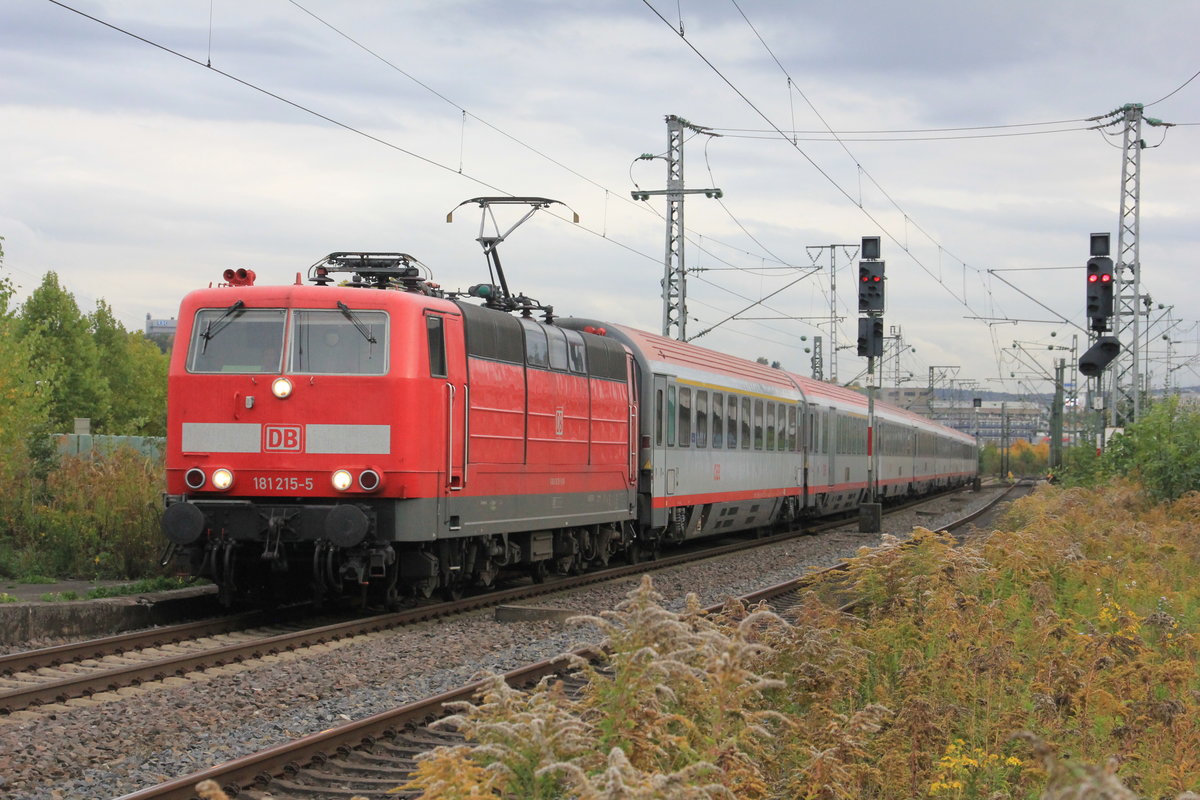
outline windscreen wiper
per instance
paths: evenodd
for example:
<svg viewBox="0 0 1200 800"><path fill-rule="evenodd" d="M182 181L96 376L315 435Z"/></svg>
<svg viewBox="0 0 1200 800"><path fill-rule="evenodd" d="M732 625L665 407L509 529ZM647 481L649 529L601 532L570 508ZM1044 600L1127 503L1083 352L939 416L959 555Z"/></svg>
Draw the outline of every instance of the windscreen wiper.
<svg viewBox="0 0 1200 800"><path fill-rule="evenodd" d="M222 329L232 322L232 315L244 307L244 301L238 300L224 310L221 316L214 320L210 321L205 330L201 335L204 340L204 344L201 352L204 353L210 340L216 336Z"/></svg>
<svg viewBox="0 0 1200 800"><path fill-rule="evenodd" d="M356 328L365 339L371 344L377 344L376 338L371 334L369 329L363 324L349 307L343 301L338 301L337 306L342 313Z"/></svg>

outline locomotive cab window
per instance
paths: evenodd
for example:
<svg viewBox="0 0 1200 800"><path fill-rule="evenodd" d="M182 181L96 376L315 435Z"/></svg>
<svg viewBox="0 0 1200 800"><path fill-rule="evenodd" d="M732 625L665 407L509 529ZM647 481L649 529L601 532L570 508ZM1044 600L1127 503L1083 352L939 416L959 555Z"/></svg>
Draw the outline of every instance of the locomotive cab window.
<svg viewBox="0 0 1200 800"><path fill-rule="evenodd" d="M189 347L187 370L194 373L276 373L281 372L286 315L285 309L245 309L239 301L227 308L203 309L196 313Z"/></svg>
<svg viewBox="0 0 1200 800"><path fill-rule="evenodd" d="M439 316L431 315L426 317L427 336L430 371L430 377L447 377L447 370L443 319Z"/></svg>
<svg viewBox="0 0 1200 800"><path fill-rule="evenodd" d="M387 372L388 319L385 311L357 310L347 308L343 310L293 310L290 352L290 370L296 373L307 374L380 375ZM442 358L443 370L445 359L443 350Z"/></svg>

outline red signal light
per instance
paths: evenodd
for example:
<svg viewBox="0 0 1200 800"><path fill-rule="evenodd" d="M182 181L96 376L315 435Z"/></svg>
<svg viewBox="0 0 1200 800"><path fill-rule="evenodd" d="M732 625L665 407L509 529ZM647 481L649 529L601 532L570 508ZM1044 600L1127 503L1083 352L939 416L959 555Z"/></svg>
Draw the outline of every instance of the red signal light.
<svg viewBox="0 0 1200 800"><path fill-rule="evenodd" d="M1107 273L1100 276L1101 283L1107 283L1112 282L1113 276Z"/></svg>
<svg viewBox="0 0 1200 800"><path fill-rule="evenodd" d="M1086 277L1089 283L1093 283L1097 282L1101 277L1095 274L1090 274Z"/></svg>

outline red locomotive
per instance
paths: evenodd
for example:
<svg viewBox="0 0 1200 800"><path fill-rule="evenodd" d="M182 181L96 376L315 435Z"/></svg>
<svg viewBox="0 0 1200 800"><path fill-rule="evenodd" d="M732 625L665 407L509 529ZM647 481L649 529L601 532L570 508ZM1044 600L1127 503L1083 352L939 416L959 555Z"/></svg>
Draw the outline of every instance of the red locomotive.
<svg viewBox="0 0 1200 800"><path fill-rule="evenodd" d="M252 273L228 271L224 286L191 292L182 303L169 378L166 535L189 572L215 581L225 602L270 590L323 596L355 593L368 602L395 605L405 594L458 593L468 586L491 584L502 570L524 569L538 581L549 571L562 573L698 536L769 527L781 521L842 510L861 502L866 488L866 401L851 391L633 329L591 321L555 318L552 309L508 292L494 247L503 237L480 237L500 283L471 287L481 305L420 278L420 263L403 253L333 253L309 269L310 285L256 286ZM962 484L976 475L976 451L971 437L877 403L880 493L888 497Z"/></svg>

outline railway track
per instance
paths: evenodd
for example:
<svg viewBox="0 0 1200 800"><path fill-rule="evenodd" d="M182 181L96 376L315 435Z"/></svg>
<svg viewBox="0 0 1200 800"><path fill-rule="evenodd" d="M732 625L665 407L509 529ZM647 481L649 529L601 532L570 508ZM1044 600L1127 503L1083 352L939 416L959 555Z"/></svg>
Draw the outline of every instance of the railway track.
<svg viewBox="0 0 1200 800"><path fill-rule="evenodd" d="M407 781L418 754L441 745L462 743L454 733L431 728L429 724L445 715L446 704L472 699L488 682L481 681L271 748L125 796L119 800L190 800L197 797L196 785L209 780L234 796L262 800L349 797L383 798L406 797L394 790ZM559 675L570 691L574 684L564 657L539 662L506 673L504 679L514 687L530 687L547 675ZM745 595L741 599L748 603L766 602L779 610L795 603L814 577L810 574ZM959 530L1011 495L1011 490L995 497L989 505L939 529ZM595 659L599 655L592 647L575 651L575 655ZM827 571L847 569L845 563L832 566ZM635 565L634 572L645 572L645 565Z"/></svg>
<svg viewBox="0 0 1200 800"><path fill-rule="evenodd" d="M503 589L447 602L427 604L396 612L340 620L317 626L304 623L298 612L283 618L258 612L149 630L0 657L0 715L46 707L146 683L338 641L479 609L523 600L738 552L846 524L840 519L761 538L678 553L648 561ZM893 513L929 499L889 509Z"/></svg>

